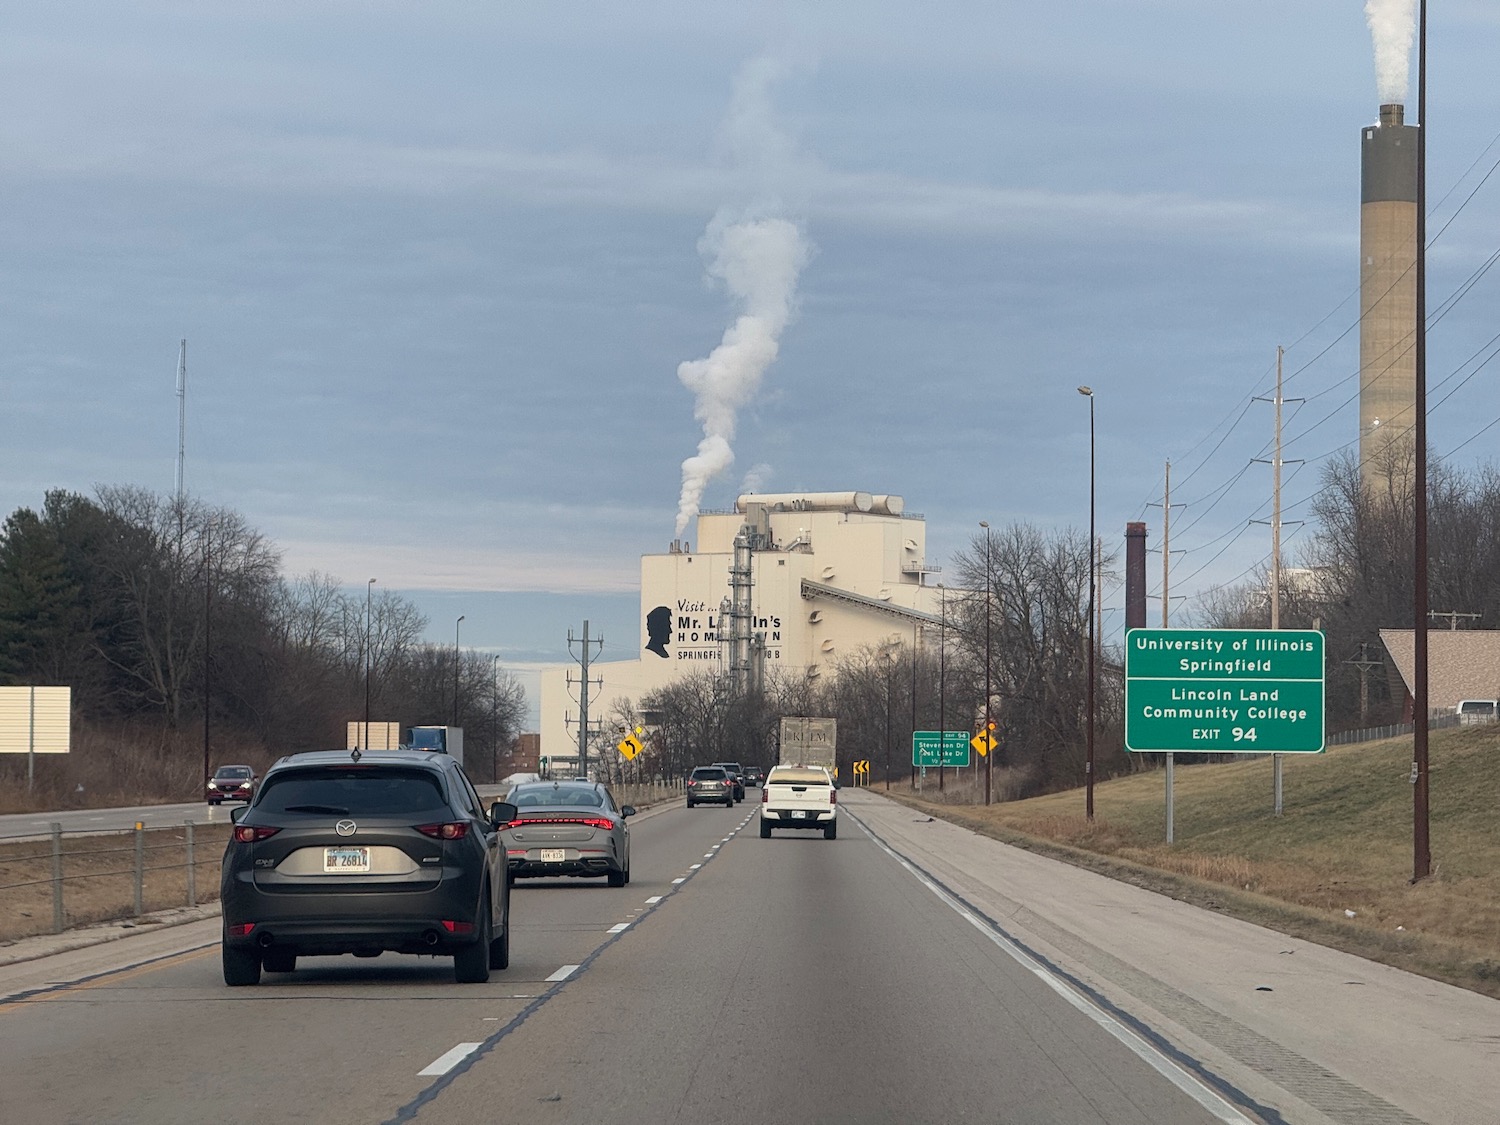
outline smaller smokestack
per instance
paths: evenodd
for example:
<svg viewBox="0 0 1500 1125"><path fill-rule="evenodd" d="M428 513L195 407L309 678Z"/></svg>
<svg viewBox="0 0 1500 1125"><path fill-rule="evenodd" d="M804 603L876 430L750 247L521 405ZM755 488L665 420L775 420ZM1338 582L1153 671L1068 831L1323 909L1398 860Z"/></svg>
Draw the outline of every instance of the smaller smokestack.
<svg viewBox="0 0 1500 1125"><path fill-rule="evenodd" d="M1404 106L1399 103L1389 103L1380 105L1379 116L1379 127L1401 127L1404 123Z"/></svg>
<svg viewBox="0 0 1500 1125"><path fill-rule="evenodd" d="M1126 629L1143 628L1146 624L1146 574L1147 528L1145 522L1128 522L1126 526L1126 579L1125 602Z"/></svg>

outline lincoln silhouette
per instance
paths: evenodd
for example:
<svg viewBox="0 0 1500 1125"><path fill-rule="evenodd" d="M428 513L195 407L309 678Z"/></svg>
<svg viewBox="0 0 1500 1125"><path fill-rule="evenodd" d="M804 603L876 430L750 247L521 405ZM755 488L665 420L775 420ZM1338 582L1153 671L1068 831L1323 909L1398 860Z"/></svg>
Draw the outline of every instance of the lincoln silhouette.
<svg viewBox="0 0 1500 1125"><path fill-rule="evenodd" d="M646 623L649 639L645 649L655 653L660 657L666 659L670 658L666 646L670 643L672 636L672 609L667 606L658 606L649 612L646 618Z"/></svg>

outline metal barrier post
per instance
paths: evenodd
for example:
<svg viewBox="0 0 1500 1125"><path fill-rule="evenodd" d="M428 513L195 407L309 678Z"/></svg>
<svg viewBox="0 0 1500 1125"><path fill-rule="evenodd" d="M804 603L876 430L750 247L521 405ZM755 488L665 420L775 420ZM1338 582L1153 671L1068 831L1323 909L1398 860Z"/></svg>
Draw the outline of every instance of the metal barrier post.
<svg viewBox="0 0 1500 1125"><path fill-rule="evenodd" d="M186 872L187 906L191 908L196 906L196 880L194 837L194 823L190 819L186 823L186 858L187 868Z"/></svg>
<svg viewBox="0 0 1500 1125"><path fill-rule="evenodd" d="M144 823L139 821L135 825L135 859L134 882L134 911L137 918L143 916L144 846Z"/></svg>
<svg viewBox="0 0 1500 1125"><path fill-rule="evenodd" d="M52 843L52 886L53 908L53 933L63 933L64 925L62 854L62 825L58 821L50 824Z"/></svg>

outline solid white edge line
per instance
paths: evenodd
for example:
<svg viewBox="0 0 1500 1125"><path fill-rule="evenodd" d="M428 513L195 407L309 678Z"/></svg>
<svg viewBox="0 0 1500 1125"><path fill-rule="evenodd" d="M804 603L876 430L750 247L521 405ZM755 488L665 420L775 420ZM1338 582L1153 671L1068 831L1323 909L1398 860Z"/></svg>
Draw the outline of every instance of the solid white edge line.
<svg viewBox="0 0 1500 1125"><path fill-rule="evenodd" d="M1185 1094L1227 1125L1255 1125L1254 1121L1240 1112L1220 1095L1190 1075L1151 1044L1081 995L1067 982L1059 978L1016 946L1014 942L998 933L973 915L902 856L867 832L873 842L894 859L946 905L961 916L1020 965L1035 975L1078 1011L1091 1019Z"/></svg>
<svg viewBox="0 0 1500 1125"><path fill-rule="evenodd" d="M629 922L623 922L609 928L607 932L613 934L621 933L628 929L633 924Z"/></svg>
<svg viewBox="0 0 1500 1125"><path fill-rule="evenodd" d="M479 1041L459 1044L441 1056L427 1067L418 1072L418 1076L442 1076L452 1069L471 1053L482 1045Z"/></svg>
<svg viewBox="0 0 1500 1125"><path fill-rule="evenodd" d="M562 966L551 975L545 979L546 982L551 983L559 982L567 979L581 967L576 964L568 964Z"/></svg>

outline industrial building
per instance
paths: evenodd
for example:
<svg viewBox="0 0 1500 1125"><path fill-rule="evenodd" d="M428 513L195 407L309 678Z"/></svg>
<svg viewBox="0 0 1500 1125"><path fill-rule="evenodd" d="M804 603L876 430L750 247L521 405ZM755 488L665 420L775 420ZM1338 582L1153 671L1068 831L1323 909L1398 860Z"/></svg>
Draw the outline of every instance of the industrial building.
<svg viewBox="0 0 1500 1125"><path fill-rule="evenodd" d="M941 591L929 578L939 569L927 563L925 523L921 516L905 512L901 496L857 492L745 494L727 511L701 511L697 518L697 550L687 541L674 541L665 553L642 556L637 659L590 664L589 726L602 735L590 745L614 745L613 721L622 700L636 705L645 694L686 676L708 670L722 675L738 690L751 689L773 674L815 678L831 672L839 660L865 648L919 646L936 632ZM575 666L544 670L540 692L542 752L556 768L577 763L580 669Z"/></svg>

